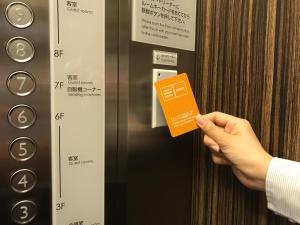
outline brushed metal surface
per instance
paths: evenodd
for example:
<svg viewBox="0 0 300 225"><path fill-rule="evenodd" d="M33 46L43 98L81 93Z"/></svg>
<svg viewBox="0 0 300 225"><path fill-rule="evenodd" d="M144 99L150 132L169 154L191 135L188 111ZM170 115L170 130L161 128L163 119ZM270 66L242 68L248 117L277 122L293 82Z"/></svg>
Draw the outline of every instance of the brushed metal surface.
<svg viewBox="0 0 300 225"><path fill-rule="evenodd" d="M23 0L24 3L31 7L36 18L30 27L23 29L19 29L9 24L5 17L5 13L0 13L0 112L0 209L0 216L1 220L0 224L11 225L15 224L11 218L11 210L14 204L20 201L27 200L34 201L37 205L38 212L36 218L29 224L34 225L42 224L45 225L51 225L51 175L50 120L50 78L49 55L48 10L48 0ZM30 96L22 97L13 95L7 88L7 79L12 72L21 70L29 72L35 79L36 83L36 89ZM35 48L35 56L31 61L24 63L19 63L14 61L8 57L5 48L8 40L15 37L23 37L31 41ZM19 104L24 104L32 106L37 113L37 119L34 125L28 129L22 130L17 129L10 125L7 119L7 114L10 108ZM31 159L25 162L18 162L11 157L8 150L10 143L19 137L31 137L37 144L37 151L35 156ZM35 188L29 192L24 194L15 193L10 187L10 178L12 174L21 169L29 169L36 172L38 182ZM14 1L2 0L0 3L0 11L5 12L6 7Z"/></svg>
<svg viewBox="0 0 300 225"><path fill-rule="evenodd" d="M106 8L106 21L105 25L106 29L105 33L106 43L105 49L106 55L105 54L106 60L105 67L106 73L105 77L106 83L105 88L106 92L105 111L105 174L105 219L105 225L120 225L125 224L126 207L124 207L124 194L122 196L124 184L119 178L118 155L118 150L119 142L118 131L119 127L118 112L119 105L118 101L119 91L118 86L119 88L119 41L119 0L106 0L105 4Z"/></svg>
<svg viewBox="0 0 300 225"><path fill-rule="evenodd" d="M118 116L118 149L119 179L122 190L120 201L125 201L125 205L120 205L126 209L126 221L121 224L136 225L147 225L151 224L162 225L168 224L177 225L191 224L191 201L192 179L192 165L193 133L187 134L175 139L171 138L169 131L167 127L151 129L152 85L152 69L173 69L189 74L190 82L194 87L195 65L195 56L194 52L180 50L141 43L131 42L131 0L119 0L119 55ZM159 50L178 53L178 67L152 65L152 53L154 49Z"/></svg>
<svg viewBox="0 0 300 225"><path fill-rule="evenodd" d="M172 138L167 127L151 129L152 107L152 68L169 69L177 69L179 73L187 72L192 86L194 82L194 54L190 52L180 51L175 50L179 54L178 67L152 66L152 50L157 49L168 51L175 51L173 49L156 46L147 45L140 43L130 43L129 95L128 108L128 127L127 142L128 164L128 225L145 225L150 224L163 225L167 224L178 225L190 224L191 216L192 165L193 133L189 133L176 138Z"/></svg>

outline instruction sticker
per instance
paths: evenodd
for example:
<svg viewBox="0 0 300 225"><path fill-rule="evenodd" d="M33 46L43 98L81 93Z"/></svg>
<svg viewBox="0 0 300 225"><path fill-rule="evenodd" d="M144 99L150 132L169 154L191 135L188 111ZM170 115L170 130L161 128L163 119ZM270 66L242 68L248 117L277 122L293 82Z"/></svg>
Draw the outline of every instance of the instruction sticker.
<svg viewBox="0 0 300 225"><path fill-rule="evenodd" d="M132 40L134 41L168 47L192 51L195 51L196 29L196 20L197 0L132 0Z"/></svg>
<svg viewBox="0 0 300 225"><path fill-rule="evenodd" d="M196 123L195 117L199 114L199 110L186 73L169 78L164 79L155 83L155 85L164 114L170 130L172 138L191 131L197 129L198 127Z"/></svg>

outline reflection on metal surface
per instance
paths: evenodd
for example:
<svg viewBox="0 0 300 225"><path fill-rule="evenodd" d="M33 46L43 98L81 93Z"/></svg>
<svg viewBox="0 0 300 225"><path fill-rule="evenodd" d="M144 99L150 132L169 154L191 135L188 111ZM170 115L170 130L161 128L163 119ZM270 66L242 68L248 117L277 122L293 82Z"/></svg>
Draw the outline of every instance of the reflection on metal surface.
<svg viewBox="0 0 300 225"><path fill-rule="evenodd" d="M35 123L37 115L36 114L35 110L31 107L27 105L21 104L22 105L17 105L10 109L8 113L8 120L13 127L20 129L26 129L30 127Z"/></svg>
<svg viewBox="0 0 300 225"><path fill-rule="evenodd" d="M1 224L9 225L30 223L35 224L51 225L51 180L50 127L50 78L49 53L48 0L39 0L21 1L27 4L30 2L30 7L36 16L33 24L26 8L18 9L19 16L13 18L14 8L10 4L14 1L8 0L0 0L0 18L0 41L3 47L0 51L0 66L1 70L0 83L0 149L4 150L0 155L0 196L1 208L0 212ZM39 179L34 188L27 193L17 193L12 190L10 186L10 176L19 169L28 169L34 171ZM18 105L24 105L29 106L34 109L38 117L33 126L26 129L19 129L15 127L29 126L30 117L20 111L17 116L17 122L13 122L14 126L11 125L7 117L10 109ZM16 80L10 80L9 77L15 71L25 71L29 74L31 74L35 81L35 90L33 91L33 83L29 80L25 80L23 76ZM25 204L28 200L35 203L32 211L28 211L29 215L25 218L21 211L16 206L25 207L30 205L20 205L20 201ZM18 142L24 137L32 139L38 147L37 151L29 146L29 142ZM9 15L5 13L6 9L10 9ZM15 144L11 144L14 140L18 140ZM20 24L10 24L17 21ZM20 30L18 26L24 26ZM9 147L13 148L11 153ZM26 147L29 152L25 152Z"/></svg>
<svg viewBox="0 0 300 225"><path fill-rule="evenodd" d="M36 174L32 171L27 169L17 170L11 177L10 182L11 187L15 192L20 193L25 193L31 191L35 187L37 182L37 178Z"/></svg>
<svg viewBox="0 0 300 225"><path fill-rule="evenodd" d="M8 77L7 82L7 86L10 92L11 91L14 95L21 96L26 96L30 94L35 90L36 84L35 79L28 73L24 71L18 71L13 73Z"/></svg>
<svg viewBox="0 0 300 225"><path fill-rule="evenodd" d="M26 4L22 2L14 2L10 4L9 4L6 9L6 17L9 23L13 26L19 28L26 28L30 26L33 22L34 18L34 15L32 9Z"/></svg>
<svg viewBox="0 0 300 225"><path fill-rule="evenodd" d="M30 61L34 56L35 52L34 45L27 39L23 37L16 37L11 39L7 42L6 49L7 55L13 60L17 62L24 63Z"/></svg>
<svg viewBox="0 0 300 225"><path fill-rule="evenodd" d="M36 142L32 139L27 137L22 137L15 139L9 146L9 152L12 158L15 160L22 162L24 162L30 159L35 155L37 150L37 146Z"/></svg>
<svg viewBox="0 0 300 225"><path fill-rule="evenodd" d="M37 204L32 201L28 200L24 200L17 203L12 207L11 214L11 218L15 223L20 224L27 224L34 220L37 214Z"/></svg>
<svg viewBox="0 0 300 225"><path fill-rule="evenodd" d="M152 89L153 49L168 52L177 52L180 56L177 67L171 66L154 66L159 69L165 69L178 70L178 72L187 72L190 76L190 80L193 85L194 80L195 66L195 55L193 52L180 50L134 42L130 42L130 10L121 10L119 16L120 27L119 40L119 59L118 121L118 156L120 184L119 187L123 187L120 199L124 200L126 204L122 205L127 213L125 220L131 225L142 225L153 224L160 225L171 224L175 225L190 224L191 206L192 174L192 160L193 137L192 133L175 139L171 138L167 127L151 129L152 95ZM130 0L120 1L120 9L130 9Z"/></svg>

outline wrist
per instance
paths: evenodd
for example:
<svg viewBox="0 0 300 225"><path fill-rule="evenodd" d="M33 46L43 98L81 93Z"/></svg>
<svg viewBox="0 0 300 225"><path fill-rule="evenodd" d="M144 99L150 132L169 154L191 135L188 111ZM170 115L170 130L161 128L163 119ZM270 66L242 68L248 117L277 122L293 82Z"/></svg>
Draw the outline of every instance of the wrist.
<svg viewBox="0 0 300 225"><path fill-rule="evenodd" d="M261 191L265 191L266 187L266 180L269 167L271 161L273 157L266 152L264 158L260 164L258 170L259 170L258 174L259 174L257 182L258 182L258 189Z"/></svg>

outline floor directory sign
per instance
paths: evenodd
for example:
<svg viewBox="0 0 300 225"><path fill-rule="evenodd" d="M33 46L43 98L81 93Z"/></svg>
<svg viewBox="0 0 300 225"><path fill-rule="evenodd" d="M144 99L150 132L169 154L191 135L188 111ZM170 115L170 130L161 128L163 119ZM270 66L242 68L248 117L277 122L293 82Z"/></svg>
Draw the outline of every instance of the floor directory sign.
<svg viewBox="0 0 300 225"><path fill-rule="evenodd" d="M52 174L53 196L53 225L104 225L105 167L105 41L105 0L50 1L50 3L51 29L51 72L52 86L51 90L52 138Z"/></svg>

